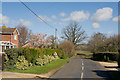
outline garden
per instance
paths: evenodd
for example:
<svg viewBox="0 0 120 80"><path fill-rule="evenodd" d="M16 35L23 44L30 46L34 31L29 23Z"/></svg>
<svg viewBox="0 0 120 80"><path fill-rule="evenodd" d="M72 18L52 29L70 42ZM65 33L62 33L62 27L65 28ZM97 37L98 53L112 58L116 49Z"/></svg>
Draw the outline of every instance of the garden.
<svg viewBox="0 0 120 80"><path fill-rule="evenodd" d="M11 49L8 49L5 51L7 56L5 59L5 71L15 72L26 73L31 73L35 74L48 73L50 70L61 67L62 66L68 62L71 58L66 58L65 53L64 51L57 49L48 49L32 48L15 48ZM58 55L56 56L55 56L52 54L56 51Z"/></svg>

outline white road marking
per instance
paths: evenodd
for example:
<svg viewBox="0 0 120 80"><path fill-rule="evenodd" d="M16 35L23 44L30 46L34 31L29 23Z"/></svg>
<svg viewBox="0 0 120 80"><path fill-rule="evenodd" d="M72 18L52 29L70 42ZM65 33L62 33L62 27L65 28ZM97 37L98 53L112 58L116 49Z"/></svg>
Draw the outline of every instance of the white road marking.
<svg viewBox="0 0 120 80"><path fill-rule="evenodd" d="M83 71L81 74L81 78L83 78Z"/></svg>
<svg viewBox="0 0 120 80"><path fill-rule="evenodd" d="M82 66L82 72L84 70L84 66Z"/></svg>
<svg viewBox="0 0 120 80"><path fill-rule="evenodd" d="M84 64L82 59L81 58L82 63L82 67L81 76L80 75L81 79L82 80L84 73L83 72L84 68Z"/></svg>
<svg viewBox="0 0 120 80"><path fill-rule="evenodd" d="M82 61L82 66L84 66L84 63Z"/></svg>

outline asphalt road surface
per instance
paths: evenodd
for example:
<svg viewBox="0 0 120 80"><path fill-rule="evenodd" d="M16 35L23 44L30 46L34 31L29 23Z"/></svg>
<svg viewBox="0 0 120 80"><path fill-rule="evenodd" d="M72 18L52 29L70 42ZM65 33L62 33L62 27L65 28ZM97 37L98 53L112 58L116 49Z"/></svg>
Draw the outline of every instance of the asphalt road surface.
<svg viewBox="0 0 120 80"><path fill-rule="evenodd" d="M67 64L53 75L52 74L51 78L79 78L83 79L87 78L102 79L111 79L110 74L105 71L105 68L98 63L94 61L87 59L77 58L72 59L68 64Z"/></svg>

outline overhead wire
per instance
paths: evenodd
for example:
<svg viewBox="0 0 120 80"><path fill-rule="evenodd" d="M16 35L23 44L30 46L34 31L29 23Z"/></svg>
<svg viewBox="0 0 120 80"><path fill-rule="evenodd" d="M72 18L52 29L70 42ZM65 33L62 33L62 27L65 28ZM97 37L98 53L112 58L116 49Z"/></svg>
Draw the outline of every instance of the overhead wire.
<svg viewBox="0 0 120 80"><path fill-rule="evenodd" d="M52 26L39 16L31 9L23 2L20 0L18 1L20 2L30 11L37 17L42 21L50 27L53 28L55 27Z"/></svg>
<svg viewBox="0 0 120 80"><path fill-rule="evenodd" d="M53 29L55 27L52 26L39 16L31 9L23 2L20 0L18 1L20 2L32 13L38 18L51 28ZM61 33L57 30L57 31L59 34Z"/></svg>

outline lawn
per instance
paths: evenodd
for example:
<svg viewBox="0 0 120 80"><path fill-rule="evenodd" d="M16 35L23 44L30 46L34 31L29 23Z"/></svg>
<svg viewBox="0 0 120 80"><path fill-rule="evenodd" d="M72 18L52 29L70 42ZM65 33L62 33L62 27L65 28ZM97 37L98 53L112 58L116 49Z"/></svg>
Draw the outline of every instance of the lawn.
<svg viewBox="0 0 120 80"><path fill-rule="evenodd" d="M64 65L68 63L67 62L71 60L73 58L68 58L66 59L61 59L54 61L51 62L46 65L42 66L35 66L29 67L27 68L29 69L25 70L11 69L7 71L13 72L24 73L40 74L47 73L52 70L58 68L59 68Z"/></svg>
<svg viewBox="0 0 120 80"><path fill-rule="evenodd" d="M77 50L74 52L83 54L88 55L94 54L88 51L83 51Z"/></svg>

